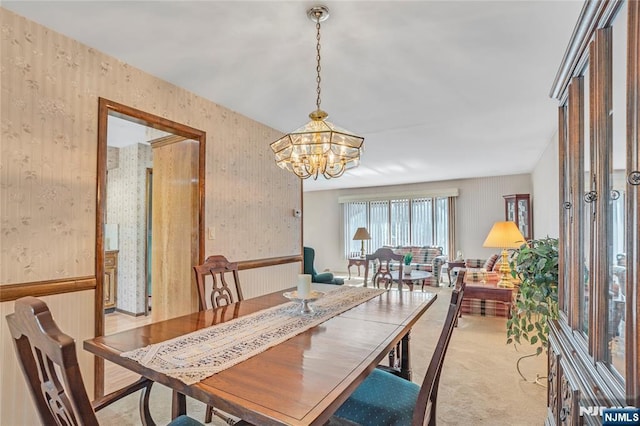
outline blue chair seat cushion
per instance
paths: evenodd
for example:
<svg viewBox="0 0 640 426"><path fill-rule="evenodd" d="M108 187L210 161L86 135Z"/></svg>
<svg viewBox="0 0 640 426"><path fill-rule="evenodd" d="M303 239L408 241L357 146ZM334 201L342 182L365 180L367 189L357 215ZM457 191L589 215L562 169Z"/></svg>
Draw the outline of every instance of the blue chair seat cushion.
<svg viewBox="0 0 640 426"><path fill-rule="evenodd" d="M204 426L203 424L196 420L186 415L181 415L170 422L168 426Z"/></svg>
<svg viewBox="0 0 640 426"><path fill-rule="evenodd" d="M420 389L419 385L379 369L375 369L336 412L335 416L347 419L362 425L372 426L376 425L395 426L402 426L411 425L414 410Z"/></svg>

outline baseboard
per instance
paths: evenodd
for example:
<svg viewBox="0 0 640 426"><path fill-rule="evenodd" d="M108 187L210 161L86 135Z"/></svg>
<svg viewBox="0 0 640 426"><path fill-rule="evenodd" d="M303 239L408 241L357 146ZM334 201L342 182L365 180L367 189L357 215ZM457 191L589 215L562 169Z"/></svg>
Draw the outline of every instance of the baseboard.
<svg viewBox="0 0 640 426"><path fill-rule="evenodd" d="M115 311L121 313L131 316L137 317L142 316L146 315L145 314L144 312L135 313L131 312L118 308L116 308Z"/></svg>

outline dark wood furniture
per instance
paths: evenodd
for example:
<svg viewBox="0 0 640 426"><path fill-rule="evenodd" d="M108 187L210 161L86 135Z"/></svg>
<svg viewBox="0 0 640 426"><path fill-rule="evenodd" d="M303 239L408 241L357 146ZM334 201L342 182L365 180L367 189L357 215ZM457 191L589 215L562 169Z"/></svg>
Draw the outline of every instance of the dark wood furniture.
<svg viewBox="0 0 640 426"><path fill-rule="evenodd" d="M452 280L451 274L453 270L453 268L464 268L465 266L465 261L448 261L447 264L447 272L449 280L449 284L451 287L454 283Z"/></svg>
<svg viewBox="0 0 640 426"><path fill-rule="evenodd" d="M503 197L505 201L505 220L514 222L527 241L533 237L533 222L530 195L528 194L513 194L511 195L504 195Z"/></svg>
<svg viewBox="0 0 640 426"><path fill-rule="evenodd" d="M228 308L224 320L219 314L221 308L199 312L112 335L98 337L84 342L84 349L191 397L255 424L262 425L286 424L293 425L322 425L398 342L406 340L411 328L437 297L434 293L388 291L368 301L222 372L191 386L146 368L134 361L120 356L120 353L183 335L210 325L215 317L219 321L230 321L235 314L241 316L290 301L279 292L237 302L238 310ZM410 374L409 353L403 360L403 368ZM336 287L313 285L318 289L325 290Z"/></svg>
<svg viewBox="0 0 640 426"><path fill-rule="evenodd" d="M118 259L118 250L112 250L108 251L105 251L104 264L104 311L111 312L115 310L117 301L117 281Z"/></svg>
<svg viewBox="0 0 640 426"><path fill-rule="evenodd" d="M370 262L374 262L377 268L372 278L372 284L374 287L378 287L381 280L388 283L392 281L390 265L391 261L399 261L399 270L402 274L403 268L403 262L404 256L401 254L395 254L391 249L385 248L381 248L372 254L365 256L365 268L364 285L366 288L368 279ZM399 281L398 288L402 289L402 284Z"/></svg>
<svg viewBox="0 0 640 426"><path fill-rule="evenodd" d="M345 418L356 423L369 426L385 426L392 424L412 425L417 426L425 425L436 426L436 415L437 399L440 375L451 336L456 325L463 295L464 287L454 289L441 333L431 359L424 379L420 387L412 382L397 377L384 371L376 370L362 383L339 409L336 413L336 417ZM391 394L396 398L396 402L388 400Z"/></svg>
<svg viewBox="0 0 640 426"><path fill-rule="evenodd" d="M140 407L142 424L153 424L149 411L148 403L149 393L153 382L147 379L141 379L133 384L97 399L91 403L86 392L76 356L75 341L59 329L53 319L48 307L43 301L30 296L16 300L14 313L7 316L7 320L19 362L42 423L48 425L99 425L94 410L99 410L134 392L142 390Z"/></svg>
<svg viewBox="0 0 640 426"><path fill-rule="evenodd" d="M559 319L550 323L548 359L548 409L546 425L601 425L600 407L640 406L640 243L640 28L640 1L617 2L585 2L551 91L551 96L559 101L558 139L559 185L559 281L558 285ZM619 260L627 259L623 266Z"/></svg>
<svg viewBox="0 0 640 426"><path fill-rule="evenodd" d="M430 278L431 278L432 274L426 271L418 271L414 270L409 274L404 274L403 272L400 280L399 275L399 271L391 271L390 275L392 279L398 282L401 282L409 287L410 291L413 291L414 284L417 282L422 284L422 290L424 290L425 281ZM386 285L388 286L388 282Z"/></svg>
<svg viewBox="0 0 640 426"><path fill-rule="evenodd" d="M515 288L502 288L497 286L496 283L476 283L466 282L466 286L464 294L467 299L471 299L490 300L503 303L506 305L506 310L508 317L510 317L511 307L513 300L513 292L518 290Z"/></svg>
<svg viewBox="0 0 640 426"><path fill-rule="evenodd" d="M348 259L348 273L349 279L351 279L351 275L350 268L353 266L357 266L358 270L358 276L360 276L360 266L367 266L365 265L366 259L363 257L351 257L349 258Z"/></svg>
<svg viewBox="0 0 640 426"><path fill-rule="evenodd" d="M208 256L203 265L198 265L193 267L196 278L196 282L199 298L199 309L202 311L207 309L207 299L209 299L212 308L217 308L223 306L227 306L237 301L243 300L243 296L238 275L238 263L229 262L225 256L219 255ZM210 405L208 405L205 412L205 423L211 423L213 413L227 421L228 417ZM186 407L186 401L182 395L177 395L174 390L174 401L181 406ZM211 291L207 298L206 277L210 276L212 285ZM232 279L231 286L227 279Z"/></svg>
<svg viewBox="0 0 640 426"><path fill-rule="evenodd" d="M199 298L199 308L201 311L207 309L207 299L209 299L212 308L216 308L220 306L229 305L239 300L243 300L243 296L238 275L238 264L234 262L229 262L223 255L214 255L208 257L202 265L198 265L193 267L196 277L196 281ZM206 292L206 277L211 276L212 288L208 298ZM233 279L231 283L227 280Z"/></svg>

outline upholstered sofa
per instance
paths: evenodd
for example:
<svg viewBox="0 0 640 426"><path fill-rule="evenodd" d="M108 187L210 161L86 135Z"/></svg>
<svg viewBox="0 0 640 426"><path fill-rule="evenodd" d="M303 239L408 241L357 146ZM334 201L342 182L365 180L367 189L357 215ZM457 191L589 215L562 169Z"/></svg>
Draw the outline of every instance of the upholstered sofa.
<svg viewBox="0 0 640 426"><path fill-rule="evenodd" d="M454 272L456 276L461 269L465 270L465 280L467 288L474 288L474 286L478 286L484 290L485 297L481 298L473 297L474 292L465 292L462 303L461 312L467 314L471 314L491 316L500 316L509 317L511 307L511 303L503 300L497 300L503 296L502 294L492 297L490 287L495 285L499 280L500 276L498 271L501 265L501 260L500 255L495 254L487 259L465 259L465 268L454 268Z"/></svg>
<svg viewBox="0 0 640 426"><path fill-rule="evenodd" d="M404 255L410 252L413 256L411 264L413 270L424 271L431 272L432 275L430 279L426 280L425 284L432 286L439 286L442 269L442 267L446 262L447 257L443 255L443 251L442 247L428 246L385 246L383 247L392 249L394 253ZM392 262L390 266L392 270L397 270L399 266L397 262Z"/></svg>

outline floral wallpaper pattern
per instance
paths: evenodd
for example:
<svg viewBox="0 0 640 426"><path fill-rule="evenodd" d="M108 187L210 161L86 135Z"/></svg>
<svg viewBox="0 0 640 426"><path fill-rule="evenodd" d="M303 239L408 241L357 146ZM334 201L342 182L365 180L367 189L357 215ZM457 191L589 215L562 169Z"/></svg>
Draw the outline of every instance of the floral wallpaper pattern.
<svg viewBox="0 0 640 426"><path fill-rule="evenodd" d="M0 129L2 140L0 166L0 284L27 282L94 275L95 241L97 106L99 96L203 130L207 133L206 150L206 203L205 226L216 226L216 240L206 240L206 253L224 253L229 259L240 260L299 254L301 243L301 221L291 214L292 209L301 207L301 181L276 167L269 146L281 133L141 71L129 65L1 8L1 74Z"/></svg>
<svg viewBox="0 0 640 426"><path fill-rule="evenodd" d="M137 143L118 149L118 168L109 170L107 182L107 223L118 225L118 238L119 242L118 251L118 269L117 308L124 311L137 314L144 313L145 255L146 169L152 167L152 148L148 145Z"/></svg>
<svg viewBox="0 0 640 426"><path fill-rule="evenodd" d="M232 261L298 254L302 243L302 222L291 214L293 208L301 209L301 181L276 166L268 144L280 137L282 133L157 78L116 59L0 7L0 226L0 285L90 276L95 275L98 96L103 97L205 131L206 136L205 226L216 226L216 240L206 240L206 254L223 253ZM14 368L2 370L0 394L13 395L11 409L1 410L0 424L32 424L35 411L20 371ZM93 291L55 295L58 305L74 315L73 324L82 325L82 329L61 323L79 341L90 338L94 322ZM292 286L301 267L296 263L246 272L247 297ZM82 372L88 387L93 383L92 356L80 352ZM15 355L11 349L0 352L0 365L14 365ZM12 310L13 302L2 302L0 307L5 314ZM12 348L8 335L3 333L2 348Z"/></svg>

